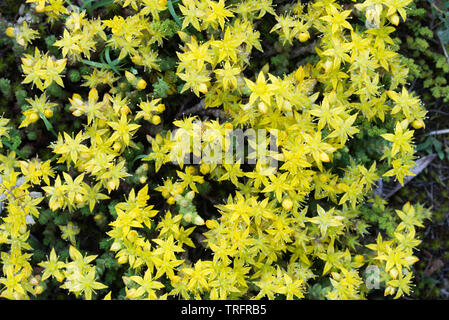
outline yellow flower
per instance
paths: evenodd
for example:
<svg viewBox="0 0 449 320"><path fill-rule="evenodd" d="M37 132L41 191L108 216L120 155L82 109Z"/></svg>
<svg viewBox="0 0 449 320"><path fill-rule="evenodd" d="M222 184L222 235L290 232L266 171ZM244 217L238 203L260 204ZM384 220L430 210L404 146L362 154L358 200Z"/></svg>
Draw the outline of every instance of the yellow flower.
<svg viewBox="0 0 449 320"><path fill-rule="evenodd" d="M31 82L35 85L42 91L50 85L54 80L58 85L63 86L61 74L65 68L68 59L61 59L55 60L46 54L42 55L36 46L34 56L27 54L26 53L22 59L22 70L26 76L22 83L26 84Z"/></svg>
<svg viewBox="0 0 449 320"><path fill-rule="evenodd" d="M129 124L127 117L127 116L122 114L119 121L110 121L106 123L114 130L114 131L109 140L114 141L122 141L126 147L128 144L129 146L130 140L135 132L140 126L141 125L133 124Z"/></svg>
<svg viewBox="0 0 449 320"><path fill-rule="evenodd" d="M59 226L59 227L61 231L62 232L61 237L63 240L69 240L72 245L75 245L76 242L75 237L80 232L80 228L75 224L70 221L66 226Z"/></svg>
<svg viewBox="0 0 449 320"><path fill-rule="evenodd" d="M53 247L50 253L50 257L45 261L38 264L40 266L44 269L42 277L42 281L50 277L51 276L55 277L58 282L60 282L64 279L64 275L62 271L60 269L64 268L65 267L65 263L61 261L58 260L58 259L55 251Z"/></svg>
<svg viewBox="0 0 449 320"><path fill-rule="evenodd" d="M251 94L249 100L249 105L253 105L256 100L258 98L267 105L271 107L271 97L274 93L271 91L269 86L266 81L265 77L262 71L260 71L255 84L252 80L250 80L245 78L245 81L251 91Z"/></svg>
<svg viewBox="0 0 449 320"><path fill-rule="evenodd" d="M65 161L68 165L72 160L75 165L77 163L80 153L89 151L88 147L81 143L88 138L84 132L80 131L75 137L72 137L65 132L64 132L62 137L59 133L57 142L52 144L53 152L57 154L61 154L61 156L58 160L59 164L60 163Z"/></svg>

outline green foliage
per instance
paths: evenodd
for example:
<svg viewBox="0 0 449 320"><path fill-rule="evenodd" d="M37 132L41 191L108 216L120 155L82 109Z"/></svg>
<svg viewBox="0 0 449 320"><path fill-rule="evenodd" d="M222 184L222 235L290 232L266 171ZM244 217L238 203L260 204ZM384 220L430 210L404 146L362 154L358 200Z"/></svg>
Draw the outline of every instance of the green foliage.
<svg viewBox="0 0 449 320"><path fill-rule="evenodd" d="M150 28L156 32L160 32L164 37L168 38L172 38L180 29L180 28L179 24L174 21L169 19L166 19L162 21L155 21L150 24Z"/></svg>
<svg viewBox="0 0 449 320"><path fill-rule="evenodd" d="M403 31L399 33L401 40L400 50L402 54L414 58L404 60L410 70L408 78L410 81L422 83L424 88L429 89L422 92L422 98L426 104L432 104L436 101L449 102L449 88L447 75L449 71L449 57L446 46L449 40L449 26L445 7L449 3L446 1L437 2L420 0L412 3L406 13L414 19L409 23L402 25ZM431 30L428 25L429 13L432 13L442 24L438 24L438 28L434 27Z"/></svg>
<svg viewBox="0 0 449 320"><path fill-rule="evenodd" d="M162 78L159 78L157 82L153 84L153 86L154 94L158 97L162 98L166 98L167 96L167 94L170 88L169 84L165 82Z"/></svg>
<svg viewBox="0 0 449 320"><path fill-rule="evenodd" d="M73 69L69 71L68 76L70 80L70 81L75 82L75 83L80 81L81 79L81 75L79 71L75 69Z"/></svg>

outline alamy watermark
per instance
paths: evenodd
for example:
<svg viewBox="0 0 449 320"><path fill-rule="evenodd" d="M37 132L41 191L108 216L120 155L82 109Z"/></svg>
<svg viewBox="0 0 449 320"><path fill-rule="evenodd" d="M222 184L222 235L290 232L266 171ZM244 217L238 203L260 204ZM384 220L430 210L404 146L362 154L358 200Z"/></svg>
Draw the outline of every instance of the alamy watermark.
<svg viewBox="0 0 449 320"><path fill-rule="evenodd" d="M378 267L374 265L371 265L366 268L365 273L366 278L365 279L365 284L368 289L379 289L380 287L380 271Z"/></svg>

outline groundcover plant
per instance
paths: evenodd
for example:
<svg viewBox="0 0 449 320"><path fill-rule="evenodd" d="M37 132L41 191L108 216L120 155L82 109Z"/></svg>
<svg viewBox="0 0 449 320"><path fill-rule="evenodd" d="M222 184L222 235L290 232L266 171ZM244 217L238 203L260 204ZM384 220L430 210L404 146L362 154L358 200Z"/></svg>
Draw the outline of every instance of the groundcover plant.
<svg viewBox="0 0 449 320"><path fill-rule="evenodd" d="M0 293L6 299L341 299L398 298L412 294L414 282L413 265L419 259L414 255L421 242L418 233L432 212L420 204L408 202L399 207L391 207L378 191L380 182L397 181L401 184L415 174L414 132L424 127L426 110L406 82L408 70L393 41L396 26L407 21L407 7L412 0L316 1L226 0L29 0L25 1L5 1L0 18L2 60L0 134Z"/></svg>

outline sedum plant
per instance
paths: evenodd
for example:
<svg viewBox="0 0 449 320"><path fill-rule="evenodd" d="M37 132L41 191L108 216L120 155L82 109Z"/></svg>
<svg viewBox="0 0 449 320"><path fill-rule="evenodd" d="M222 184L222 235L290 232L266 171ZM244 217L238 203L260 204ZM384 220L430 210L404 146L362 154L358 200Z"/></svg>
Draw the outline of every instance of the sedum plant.
<svg viewBox="0 0 449 320"><path fill-rule="evenodd" d="M398 209L388 208L386 201L372 195L380 178L400 181L414 174L414 131L424 127L425 110L418 97L407 89L407 69L396 51L391 36L397 25L407 19L405 8L412 0L316 1L277 6L270 0L215 1L211 0L115 0L122 13L104 18L91 12L108 14L106 8L82 8L61 0L27 0L29 8L54 30L57 56L40 49L31 22L8 32L24 49L21 68L29 92L19 129L24 130L43 125L50 134L47 159L21 157L8 146L14 128L6 117L0 120L0 134L4 142L0 161L1 247L0 296L11 299L27 299L46 295L52 285L82 298L129 299L295 299L299 298L366 299L380 290L396 298L412 294L414 253L420 243L417 230L430 215L430 211L410 202ZM284 66L281 75L269 64L259 65L257 58L263 55L270 40L280 50L296 50L302 58ZM46 225L43 247L32 249L33 231L39 224ZM209 210L200 209L200 203L210 196L212 187L220 198ZM102 234L102 242L85 244L91 226ZM61 114L74 126L59 131L56 115ZM247 135L240 143L234 133L245 130L258 136ZM377 223L383 214L391 217L386 224ZM91 217L89 228L79 216ZM183 107L189 102L196 106L188 112ZM40 260L32 254L41 251ZM53 238L59 231L61 239ZM58 225L56 232L50 224Z"/></svg>

